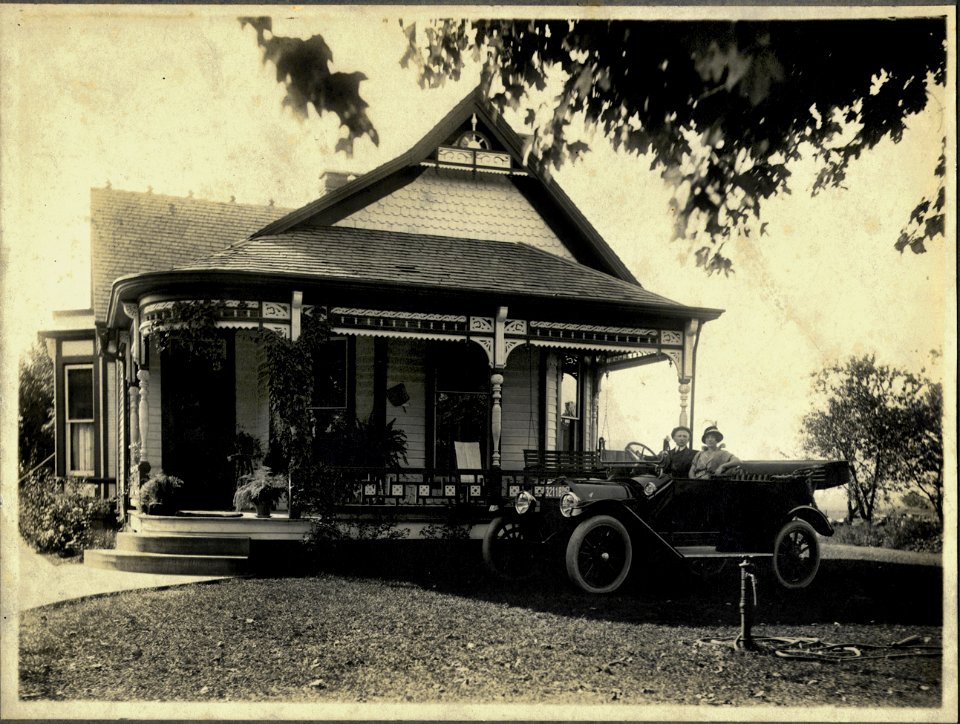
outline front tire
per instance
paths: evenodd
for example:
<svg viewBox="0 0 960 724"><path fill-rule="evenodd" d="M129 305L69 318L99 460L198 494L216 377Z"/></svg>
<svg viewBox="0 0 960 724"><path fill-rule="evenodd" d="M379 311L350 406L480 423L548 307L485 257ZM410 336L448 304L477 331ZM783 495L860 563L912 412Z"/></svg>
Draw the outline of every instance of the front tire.
<svg viewBox="0 0 960 724"><path fill-rule="evenodd" d="M535 547L527 534L526 527L518 521L498 516L489 525L484 536L482 546L483 560L489 570L497 576L506 580L522 580L533 576L536 571Z"/></svg>
<svg viewBox="0 0 960 724"><path fill-rule="evenodd" d="M573 583L586 592L597 594L611 593L621 586L629 574L632 562L632 543L629 533L623 523L610 515L598 515L585 520L574 531L566 548L566 565L568 576Z"/></svg>
<svg viewBox="0 0 960 724"><path fill-rule="evenodd" d="M820 563L820 550L816 530L806 521L795 519L785 524L778 533L775 539L773 554L773 569L779 584L786 589L801 589L809 586L817 574Z"/></svg>

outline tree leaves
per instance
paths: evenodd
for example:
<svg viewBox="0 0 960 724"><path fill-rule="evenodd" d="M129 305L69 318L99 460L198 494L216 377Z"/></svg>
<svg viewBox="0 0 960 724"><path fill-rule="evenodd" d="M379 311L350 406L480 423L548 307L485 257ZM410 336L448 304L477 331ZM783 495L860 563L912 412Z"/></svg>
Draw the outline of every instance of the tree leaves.
<svg viewBox="0 0 960 724"><path fill-rule="evenodd" d="M915 253L924 253L926 249L926 242L944 235L945 216L944 212L945 198L944 180L946 167L945 160L945 153L946 137L942 142L943 149L939 158L935 173L938 179L938 189L935 201L925 197L911 212L908 223L902 230L895 247L901 254L908 247Z"/></svg>
<svg viewBox="0 0 960 724"><path fill-rule="evenodd" d="M403 63L418 67L422 85L439 85L445 77L459 77L467 49L484 60L481 83L497 106L521 109L533 102L532 94L553 71L564 81L551 113L533 133L532 154L544 168L556 167L579 154L568 134L575 116L596 127L615 149L653 156L652 163L678 191L674 206L679 234L700 246L695 259L709 273L730 271L731 264L721 251L724 241L737 236L762 236L762 202L780 193L789 193L787 163L798 160L808 143L820 169L812 190L842 187L849 164L885 138L900 141L907 117L927 107L927 83L945 83L945 23L942 17L889 20L734 22L495 20L459 21L439 20L428 26L423 46L411 41ZM901 237L896 247L923 251L922 239L941 233L942 219L935 216L920 223L918 232ZM853 35L871 39L869 43L850 43ZM527 109L526 122L538 118Z"/></svg>
<svg viewBox="0 0 960 724"><path fill-rule="evenodd" d="M307 118L310 105L321 116L328 112L336 115L347 132L336 144L336 150L352 155L354 140L366 136L377 146L380 137L366 113L368 105L359 94L359 84L368 78L361 72L331 72L330 65L334 54L320 34L304 40L297 38L273 35L271 17L240 17L241 27L252 26L257 34L257 42L263 53L263 62L275 65L277 82L285 85L286 95L282 103L302 119Z"/></svg>

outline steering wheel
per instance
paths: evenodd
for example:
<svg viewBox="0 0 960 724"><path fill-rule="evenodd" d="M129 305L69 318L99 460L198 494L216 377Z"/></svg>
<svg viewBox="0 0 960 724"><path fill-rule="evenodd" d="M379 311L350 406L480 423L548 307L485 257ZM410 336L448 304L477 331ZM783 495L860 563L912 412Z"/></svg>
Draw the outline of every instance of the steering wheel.
<svg viewBox="0 0 960 724"><path fill-rule="evenodd" d="M629 442L624 449L636 462L653 462L659 459L659 455L649 447L642 443L638 442ZM645 453L649 453L649 458L646 457Z"/></svg>

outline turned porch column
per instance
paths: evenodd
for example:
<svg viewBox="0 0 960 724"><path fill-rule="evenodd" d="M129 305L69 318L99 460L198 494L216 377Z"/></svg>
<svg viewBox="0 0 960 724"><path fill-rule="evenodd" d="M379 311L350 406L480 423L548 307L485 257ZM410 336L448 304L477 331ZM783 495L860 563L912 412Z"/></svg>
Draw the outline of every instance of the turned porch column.
<svg viewBox="0 0 960 724"><path fill-rule="evenodd" d="M137 384L130 382L127 387L128 397L128 413L130 435L129 440L129 446L131 466L135 466L140 462L142 454L142 439L140 434L139 417L139 388Z"/></svg>
<svg viewBox="0 0 960 724"><path fill-rule="evenodd" d="M502 396L502 387L504 379L502 374L496 373L491 376L492 396L491 424L492 440L493 446L491 460L492 467L497 468L501 468L501 454L500 450L502 427L502 408L501 404Z"/></svg>
<svg viewBox="0 0 960 724"><path fill-rule="evenodd" d="M700 321L693 318L686 323L684 333L683 363L679 373L680 414L678 424L692 429L694 418L694 384L696 364L696 354L701 326Z"/></svg>
<svg viewBox="0 0 960 724"><path fill-rule="evenodd" d="M139 430L141 445L141 460L147 459L146 454L146 450L148 439L149 421L148 417L149 413L149 382L150 374L148 370L142 369L137 372L137 378L139 381L139 395L138 416Z"/></svg>

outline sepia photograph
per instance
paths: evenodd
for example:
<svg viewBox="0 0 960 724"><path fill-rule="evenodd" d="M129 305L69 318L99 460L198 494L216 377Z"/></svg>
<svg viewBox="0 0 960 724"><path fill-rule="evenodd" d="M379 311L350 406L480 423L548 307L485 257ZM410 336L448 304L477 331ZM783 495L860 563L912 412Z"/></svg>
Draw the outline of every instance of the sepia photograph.
<svg viewBox="0 0 960 724"><path fill-rule="evenodd" d="M956 9L952 6L318 6L0 4L0 256L2 649L0 714L6 719L339 720L955 721L957 706Z"/></svg>

